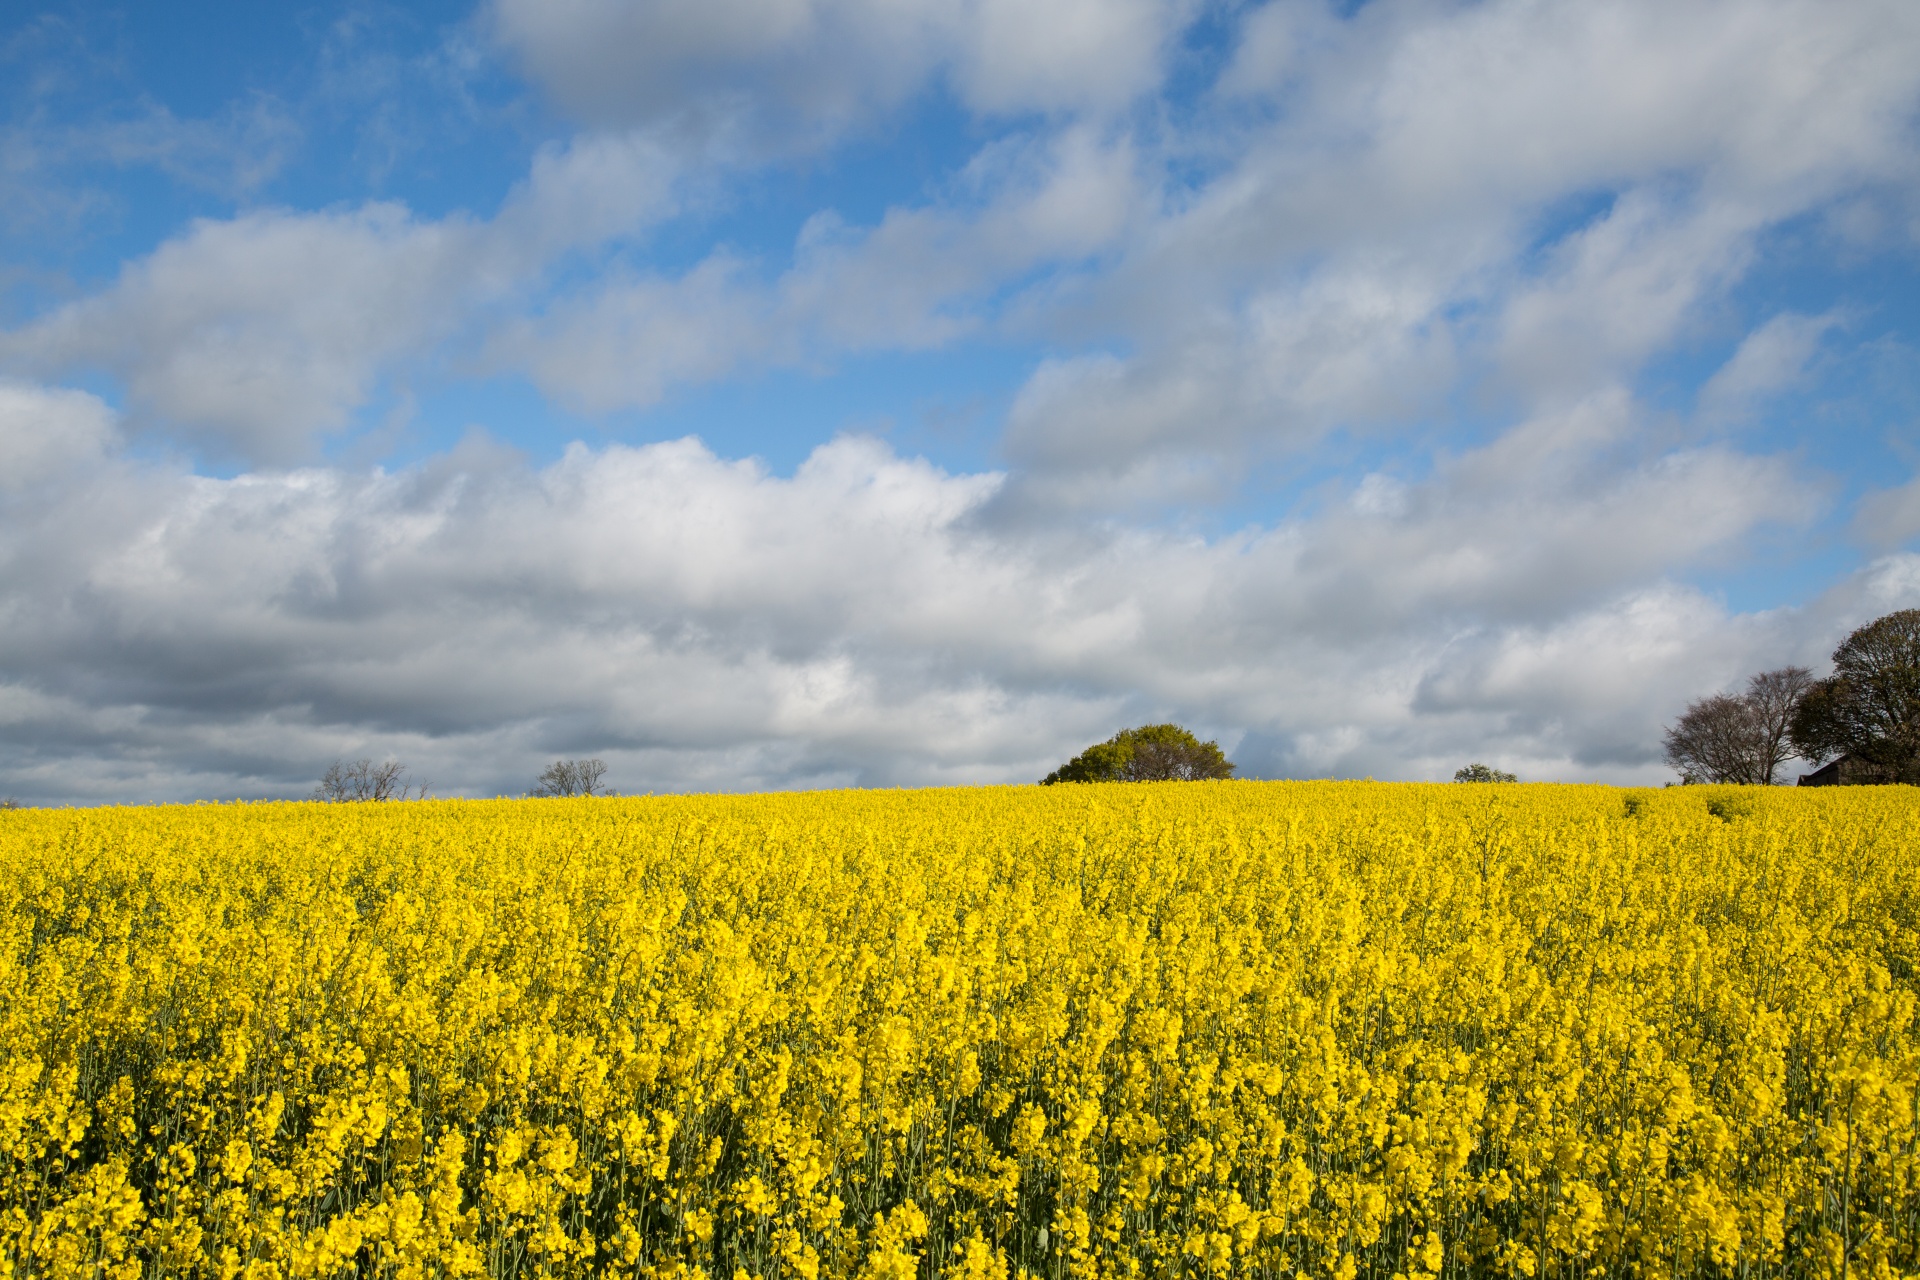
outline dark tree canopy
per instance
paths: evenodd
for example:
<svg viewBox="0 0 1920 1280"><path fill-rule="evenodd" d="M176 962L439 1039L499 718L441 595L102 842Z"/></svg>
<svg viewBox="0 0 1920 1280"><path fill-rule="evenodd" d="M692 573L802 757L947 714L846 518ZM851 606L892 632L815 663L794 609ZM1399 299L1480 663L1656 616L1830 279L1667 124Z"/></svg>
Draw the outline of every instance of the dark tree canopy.
<svg viewBox="0 0 1920 1280"><path fill-rule="evenodd" d="M546 768L539 777L531 794L537 797L561 797L607 795L611 792L600 784L607 768L604 762L596 758L572 760L558 760Z"/></svg>
<svg viewBox="0 0 1920 1280"><path fill-rule="evenodd" d="M1688 780L1700 782L1769 785L1776 781L1780 765L1794 754L1788 735L1796 709L1812 683L1806 668L1788 667L1752 676L1744 693L1716 695L1691 702L1677 722L1664 733L1665 760Z"/></svg>
<svg viewBox="0 0 1920 1280"><path fill-rule="evenodd" d="M1479 762L1475 762L1458 770L1453 777L1454 782L1509 783L1518 781L1516 774L1496 769Z"/></svg>
<svg viewBox="0 0 1920 1280"><path fill-rule="evenodd" d="M1800 754L1811 761L1850 756L1862 767L1863 775L1885 782L1920 783L1920 608L1891 613L1853 631L1833 653L1834 675L1815 683L1799 703L1790 725L1790 739Z"/></svg>
<svg viewBox="0 0 1920 1280"><path fill-rule="evenodd" d="M1214 741L1201 742L1191 733L1175 724L1157 724L1126 730L1090 747L1040 781L1043 786L1064 782L1120 782L1183 781L1231 778L1235 768Z"/></svg>

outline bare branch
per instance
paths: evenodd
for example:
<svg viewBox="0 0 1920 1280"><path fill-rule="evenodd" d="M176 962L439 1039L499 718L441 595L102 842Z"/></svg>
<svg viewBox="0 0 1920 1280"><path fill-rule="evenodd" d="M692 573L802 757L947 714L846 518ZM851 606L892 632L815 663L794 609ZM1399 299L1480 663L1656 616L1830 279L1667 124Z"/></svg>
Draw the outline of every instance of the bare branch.
<svg viewBox="0 0 1920 1280"><path fill-rule="evenodd" d="M1757 716L1746 698L1733 695L1721 694L1691 702L1676 724L1665 732L1665 760L1687 780L1717 783L1754 783L1766 780L1759 770L1761 732Z"/></svg>
<svg viewBox="0 0 1920 1280"><path fill-rule="evenodd" d="M608 795L613 793L600 784L608 768L598 757L573 760L559 760L550 765L539 776L530 794L536 797L559 797Z"/></svg>
<svg viewBox="0 0 1920 1280"><path fill-rule="evenodd" d="M312 795L312 799L328 802L363 802L425 798L426 790L424 784L416 788L406 780L407 766L393 759L376 765L369 757L352 762L335 761L326 771Z"/></svg>
<svg viewBox="0 0 1920 1280"><path fill-rule="evenodd" d="M1772 785L1782 764L1796 755L1790 737L1795 712L1813 683L1811 672L1805 667L1789 666L1755 675L1751 678L1746 696L1754 721L1754 759L1752 771L1759 781Z"/></svg>

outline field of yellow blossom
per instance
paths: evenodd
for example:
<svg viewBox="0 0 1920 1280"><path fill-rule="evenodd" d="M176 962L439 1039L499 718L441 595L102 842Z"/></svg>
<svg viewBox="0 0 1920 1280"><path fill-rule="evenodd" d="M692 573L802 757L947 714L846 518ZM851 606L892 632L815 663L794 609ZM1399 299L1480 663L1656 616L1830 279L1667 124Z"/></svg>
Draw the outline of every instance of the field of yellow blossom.
<svg viewBox="0 0 1920 1280"><path fill-rule="evenodd" d="M1760 789L1240 782L582 800L201 806L0 812L0 1276L636 1275L668 1279L1221 1276L1874 1277L1920 1274L1920 1024L1920 799L1911 788Z"/></svg>

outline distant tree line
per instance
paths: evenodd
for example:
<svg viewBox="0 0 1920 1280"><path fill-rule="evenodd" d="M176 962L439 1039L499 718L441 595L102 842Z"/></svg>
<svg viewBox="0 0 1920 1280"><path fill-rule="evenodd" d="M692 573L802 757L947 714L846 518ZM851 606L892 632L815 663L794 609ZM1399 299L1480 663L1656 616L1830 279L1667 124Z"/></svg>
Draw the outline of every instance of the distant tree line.
<svg viewBox="0 0 1920 1280"><path fill-rule="evenodd" d="M427 798L426 786L409 783L407 765L394 759L377 764L368 757L349 762L337 759L326 771L310 798L319 801L336 803L420 799ZM608 766L598 758L556 760L538 776L528 794L535 797L609 796L617 793L602 784Z"/></svg>
<svg viewBox="0 0 1920 1280"><path fill-rule="evenodd" d="M1777 781L1782 764L1793 758L1834 765L1833 781L1852 783L1920 783L1920 608L1891 613L1856 629L1833 651L1833 674L1816 680L1806 668L1791 666L1754 675L1741 693L1712 695L1692 702L1664 735L1665 759L1688 782L1767 784Z"/></svg>
<svg viewBox="0 0 1920 1280"><path fill-rule="evenodd" d="M1920 608L1888 614L1854 630L1833 652L1833 674L1818 680L1805 667L1789 666L1753 675L1740 692L1716 694L1692 701L1663 737L1665 759L1688 782L1773 784L1791 759L1833 766L1833 781L1920 784ZM1160 723L1123 730L1087 748L1041 779L1041 783L1230 780L1237 770L1215 741L1202 741L1178 724ZM363 802L425 798L426 786L410 782L404 763L365 758L331 764L311 796L325 802ZM608 766L597 758L554 760L536 779L528 794L537 798L617 795L603 783ZM1503 783L1516 781L1515 775L1475 761L1454 773L1454 782Z"/></svg>

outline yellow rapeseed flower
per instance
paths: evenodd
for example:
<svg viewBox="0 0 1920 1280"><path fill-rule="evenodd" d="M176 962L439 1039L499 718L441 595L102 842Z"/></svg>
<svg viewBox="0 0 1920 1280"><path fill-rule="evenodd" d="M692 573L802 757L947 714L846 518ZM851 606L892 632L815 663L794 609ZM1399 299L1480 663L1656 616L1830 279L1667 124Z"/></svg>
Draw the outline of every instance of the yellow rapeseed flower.
<svg viewBox="0 0 1920 1280"><path fill-rule="evenodd" d="M1389 1278L1920 1276L1920 801L1909 788L1632 792L1598 787L1204 783L355 806L288 804L0 812L0 1277L638 1276L662 1280L995 1280L1197 1276Z"/></svg>

